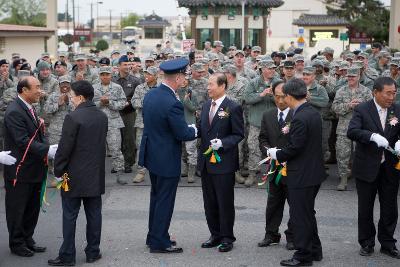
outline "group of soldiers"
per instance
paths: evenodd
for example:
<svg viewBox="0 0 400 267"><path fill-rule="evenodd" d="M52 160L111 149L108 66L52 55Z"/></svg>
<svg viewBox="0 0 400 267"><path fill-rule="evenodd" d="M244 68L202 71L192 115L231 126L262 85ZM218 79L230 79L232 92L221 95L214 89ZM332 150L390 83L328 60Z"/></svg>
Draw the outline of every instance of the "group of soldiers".
<svg viewBox="0 0 400 267"><path fill-rule="evenodd" d="M258 164L262 157L258 141L263 113L269 109L275 107L271 85L280 80L286 82L293 78L302 78L308 87L308 102L321 114L323 129L322 147L327 164L337 162L339 178L338 190L347 190L347 181L351 175L350 169L353 144L345 134L355 106L372 98L372 87L375 79L381 76L392 77L400 87L400 52L392 54L378 42L371 45L371 53L347 50L336 56L334 50L328 47L309 58L304 58L302 49L294 48L289 51L262 55L261 46L246 46L246 50L239 50L234 45L226 49L221 41L205 42L203 51L194 49L187 53L175 52L168 42L163 50L159 44L147 57L139 58L131 48L124 51L112 51L109 57L99 58L97 53L92 55L59 53L57 59L52 59L48 53L43 53L33 67L17 53L13 54L11 60L4 59L0 60L0 117L1 121L8 104L17 97L17 82L25 76L34 75L40 81L42 89L41 101L34 107L45 122L50 143L55 144L59 142L64 116L73 109L69 99L70 85L73 81L86 80L92 84L95 90L94 102L108 117L108 134L107 139L108 155L112 157L112 173L115 173L117 182L121 184L128 183L119 175L123 172L130 173L136 168L136 175L132 178L134 183L144 182L146 172L144 168L137 165L137 157L144 126L142 115L143 99L147 92L161 83L163 74L157 66L163 61L180 57L187 57L190 61L186 76L186 82L177 94L184 107L185 119L189 125L197 122L203 104L208 98L207 88L209 75L215 72L224 72L228 81L227 96L241 105L244 111L246 131L245 139L239 145L240 170L236 174L236 182L249 187L253 185L260 170ZM187 182L192 183L199 174L196 168L198 159L204 151L198 151L199 141L189 141L183 146L182 167L182 177L187 177Z"/></svg>

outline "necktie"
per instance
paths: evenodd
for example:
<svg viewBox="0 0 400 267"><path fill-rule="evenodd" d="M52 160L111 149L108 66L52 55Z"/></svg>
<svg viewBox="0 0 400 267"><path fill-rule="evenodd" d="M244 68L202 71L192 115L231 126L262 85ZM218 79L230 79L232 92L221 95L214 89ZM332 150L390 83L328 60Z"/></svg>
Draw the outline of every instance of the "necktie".
<svg viewBox="0 0 400 267"><path fill-rule="evenodd" d="M211 125L214 115L216 106L216 102L214 101L212 101L210 110L209 115L209 124Z"/></svg>
<svg viewBox="0 0 400 267"><path fill-rule="evenodd" d="M386 125L385 121L386 121L385 111L384 109L380 109L379 111L379 115L383 131L384 129L385 131L385 123Z"/></svg>
<svg viewBox="0 0 400 267"><path fill-rule="evenodd" d="M29 110L33 118L36 120L36 118L33 108L30 108Z"/></svg>
<svg viewBox="0 0 400 267"><path fill-rule="evenodd" d="M281 111L279 114L279 121L278 121L280 128L283 128L284 124L284 118L283 120L284 113Z"/></svg>

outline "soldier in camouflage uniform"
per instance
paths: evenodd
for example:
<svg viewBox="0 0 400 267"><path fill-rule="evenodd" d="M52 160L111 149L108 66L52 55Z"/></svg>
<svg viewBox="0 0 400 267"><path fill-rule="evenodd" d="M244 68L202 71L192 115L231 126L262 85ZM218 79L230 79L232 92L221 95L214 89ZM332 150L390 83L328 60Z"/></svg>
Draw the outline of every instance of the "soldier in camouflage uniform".
<svg viewBox="0 0 400 267"><path fill-rule="evenodd" d="M389 63L391 56L389 52L385 51L381 51L378 55L378 60L376 63L372 64L370 64L371 68L373 68L377 71L379 76L381 76L385 71L389 69Z"/></svg>
<svg viewBox="0 0 400 267"><path fill-rule="evenodd" d="M369 54L365 52L360 52L357 56L357 60L362 61L363 61L364 65L364 72L367 77L373 81L379 77L379 73L373 68L371 68L369 64L368 59Z"/></svg>
<svg viewBox="0 0 400 267"><path fill-rule="evenodd" d="M379 54L380 53L382 49L382 45L380 43L376 42L371 45L372 54L370 56L369 54L368 61L370 66L374 65L378 62L378 58Z"/></svg>
<svg viewBox="0 0 400 267"><path fill-rule="evenodd" d="M331 126L330 121L324 118L324 112L329 104L329 97L327 91L324 87L317 83L316 78L315 71L316 71L315 67L311 66L306 66L303 71L303 80L307 87L308 92L306 100L321 114L322 122L322 150L324 155L328 150L328 140Z"/></svg>
<svg viewBox="0 0 400 267"><path fill-rule="evenodd" d="M144 181L146 170L144 167L138 165L139 152L144 127L142 113L143 105L143 101L146 94L148 92L153 88L157 87L157 83L158 69L152 66L147 68L144 72L145 82L137 86L131 100L131 103L136 113L136 118L134 127L136 128L136 150L137 148L136 157L136 162L135 164L137 172L135 177L133 179L133 183L139 183Z"/></svg>
<svg viewBox="0 0 400 267"><path fill-rule="evenodd" d="M208 56L209 61L210 59L210 63L209 67L212 71L213 73L216 72L220 72L221 70L221 62L217 54L213 53L209 53Z"/></svg>
<svg viewBox="0 0 400 267"><path fill-rule="evenodd" d="M338 115L339 119L336 134L337 132L337 137L336 150L338 169L340 181L339 185L337 186L337 190L342 191L346 190L347 186L347 182L351 172L350 169L350 163L352 151L352 141L347 136L347 129L353 113L354 108L359 104L372 99L372 95L371 90L359 84L360 72L358 68L353 67L348 69L347 74L348 84L338 90L332 105L332 110Z"/></svg>
<svg viewBox="0 0 400 267"><path fill-rule="evenodd" d="M259 149L258 138L260 131L262 115L268 109L275 107L275 104L271 88L272 84L278 80L275 76L275 70L276 66L272 60L263 60L258 63L262 74L259 77L252 79L245 90L243 98L249 109L249 132L248 137L249 159L248 165L250 173L245 182L245 186L250 186L254 183L258 169L258 163L261 159L261 153Z"/></svg>
<svg viewBox="0 0 400 267"><path fill-rule="evenodd" d="M0 59L0 100L3 96L3 93L9 88L14 86L14 82L10 79L9 68L9 63L6 59L2 59L1 61ZM1 105L0 107L0 149L2 149L2 142L4 134L4 126L3 121L4 123L4 114L5 108L3 112Z"/></svg>
<svg viewBox="0 0 400 267"><path fill-rule="evenodd" d="M242 77L237 75L237 67L231 64L223 66L223 71L226 75L228 84L226 91L226 94L228 98L234 101L243 107L244 106L243 99L243 94L246 89L248 84L248 80ZM239 144L239 167L241 171L248 168L247 163L247 159L245 162L245 155L244 155L246 143L243 139ZM245 178L241 174L240 172L236 172L235 176L236 182L242 184L245 182Z"/></svg>
<svg viewBox="0 0 400 267"><path fill-rule="evenodd" d="M112 158L112 172L117 174L117 182L123 185L128 183L120 177L120 173L124 170L124 161L121 149L121 134L120 129L124 127L124 124L120 115L119 111L123 109L126 105L127 100L124 92L121 86L111 81L112 77L112 67L102 67L99 69L100 79L100 83L94 84L95 97L94 95L93 102L108 116L108 122L107 145Z"/></svg>
<svg viewBox="0 0 400 267"><path fill-rule="evenodd" d="M257 72L245 66L245 62L246 60L244 51L240 50L236 50L238 51L235 51L233 61L234 59L234 65L236 66L237 70L237 75L245 78L249 81L257 76Z"/></svg>
<svg viewBox="0 0 400 267"><path fill-rule="evenodd" d="M250 69L255 70L257 69L257 64L256 60L257 58L261 53L261 47L259 46L253 46L251 49L251 53L249 58L248 58L246 63L245 64L246 67Z"/></svg>
<svg viewBox="0 0 400 267"><path fill-rule="evenodd" d="M60 140L61 136L62 128L65 116L74 109L70 102L69 93L71 89L70 84L71 83L69 75L59 77L59 90L49 94L46 101L44 105L44 112L47 116L49 124L47 131L49 143L54 144L58 144ZM53 160L49 160L49 173L53 174Z"/></svg>
<svg viewBox="0 0 400 267"><path fill-rule="evenodd" d="M354 60L352 66L355 67L356 67L360 69L360 84L368 88L372 91L373 89L374 81L366 76L365 73L365 71L364 62L356 60Z"/></svg>
<svg viewBox="0 0 400 267"><path fill-rule="evenodd" d="M60 61L56 61L54 64L54 73L57 79L60 77L64 76L69 75L68 67L67 66L66 62Z"/></svg>
<svg viewBox="0 0 400 267"><path fill-rule="evenodd" d="M85 80L89 82L93 85L97 83L99 83L99 78L97 74L92 70L91 70L87 64L87 60L86 56L82 54L79 54L74 58L76 65L70 73L72 83L78 80Z"/></svg>
<svg viewBox="0 0 400 267"><path fill-rule="evenodd" d="M204 73L207 71L202 63L195 63L191 66L192 72L191 79L189 80L189 84L188 86L192 89L193 93L191 94L195 94L198 103L197 105L196 112L199 116L203 104L208 100L208 94L207 89L208 85L208 81L205 77L204 79Z"/></svg>
<svg viewBox="0 0 400 267"><path fill-rule="evenodd" d="M211 53L217 54L218 57L220 61L221 62L225 61L225 56L222 52L222 50L224 46L222 42L217 40L218 41L214 41L213 46L213 48L211 52L207 53L207 55L205 56L209 57L208 55Z"/></svg>
<svg viewBox="0 0 400 267"><path fill-rule="evenodd" d="M383 76L390 77L395 81L397 90L396 99L396 103L399 104L400 104L400 57L393 57L390 63L390 70L389 70L383 74Z"/></svg>
<svg viewBox="0 0 400 267"><path fill-rule="evenodd" d="M295 73L294 69L295 63L293 61L287 60L283 62L283 64L284 82L287 82L295 77Z"/></svg>
<svg viewBox="0 0 400 267"><path fill-rule="evenodd" d="M202 107L199 107L197 99L197 94L193 93L193 89L189 87L190 76L186 76L185 82L182 88L178 89L177 93L181 102L182 102L184 108L184 112L185 120L188 125L196 124L196 112ZM187 180L189 184L195 182L195 175L197 163L197 154L198 156L197 147L197 140L193 140L191 141L187 141L184 143L185 145L183 148L184 150L182 154L182 170L185 168L187 171Z"/></svg>

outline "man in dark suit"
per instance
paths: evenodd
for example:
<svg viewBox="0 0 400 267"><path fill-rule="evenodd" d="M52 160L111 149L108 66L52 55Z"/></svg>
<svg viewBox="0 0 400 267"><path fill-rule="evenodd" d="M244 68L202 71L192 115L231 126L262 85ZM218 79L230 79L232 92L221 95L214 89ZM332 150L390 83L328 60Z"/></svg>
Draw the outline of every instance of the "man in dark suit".
<svg viewBox="0 0 400 267"><path fill-rule="evenodd" d="M313 262L322 260L322 249L320 239L319 239L314 207L315 205L315 200L322 182L326 177L324 166L321 144L322 140L322 122L320 114L306 101L307 93L307 88L303 80L295 78L285 84L283 90L286 96L285 99L288 105L293 111L293 118L290 125L289 136L289 143L283 149L270 148L267 153L274 159L281 163L286 162L287 174L287 181L290 211L289 211L293 229L294 243L296 251L291 259L281 261L281 266L311 266Z"/></svg>
<svg viewBox="0 0 400 267"><path fill-rule="evenodd" d="M146 243L150 249L150 253L181 253L183 249L175 246L177 242L171 241L168 231L174 207L176 192L181 172L181 155L182 141L187 141L194 140L197 135L197 130L194 125L188 126L185 121L183 104L179 101L176 91L182 86L185 81L185 71L189 62L185 59L168 60L161 64L160 68L164 73L164 79L160 86L149 91L144 99L143 108L143 113L144 127L139 156L139 165L147 168L150 174L151 186L149 220L149 228Z"/></svg>
<svg viewBox="0 0 400 267"><path fill-rule="evenodd" d="M235 213L234 206L234 195L235 173L239 168L238 149L238 144L244 137L244 129L243 112L240 105L226 97L225 92L227 85L227 79L224 73L215 73L209 77L208 90L208 95L212 99L204 103L199 123L199 135L201 138L200 152L204 152L211 146L213 150L217 151L221 161L214 164L210 162L209 156L200 155L199 168L201 172L203 196L206 219L211 236L207 241L202 244L202 248L210 248L218 246L220 252L229 252L233 247L233 243L236 239L234 236L233 229Z"/></svg>
<svg viewBox="0 0 400 267"><path fill-rule="evenodd" d="M378 225L378 239L381 245L381 252L399 260L400 254L396 247L396 241L393 237L398 219L398 210L397 199L400 171L394 168L400 159L383 148L394 147L396 152L400 156L400 143L399 139L400 129L399 119L400 115L400 106L394 104L397 91L395 81L388 77L382 77L375 80L373 92L374 98L367 102L360 104L355 108L349 125L347 134L350 139L357 142L352 168L352 175L356 180L356 185L358 197L358 240L361 247L360 256L370 256L374 250L376 232L374 223L373 214L375 198L378 192L380 207L380 217Z"/></svg>
<svg viewBox="0 0 400 267"><path fill-rule="evenodd" d="M29 257L33 256L35 252L44 252L47 248L37 246L33 238L34 231L37 223L40 210L40 198L42 185L46 178L47 164L47 156L54 157L57 146L49 146L48 142L44 134L44 124L42 119L38 118L32 104L38 103L42 93L39 80L33 77L27 77L20 80L17 86L18 98L8 106L5 115L5 150L10 150L12 155L17 159L16 165L5 166L4 170L4 174L6 194L5 200L7 225L9 233L9 246L12 253L24 257Z"/></svg>
<svg viewBox="0 0 400 267"><path fill-rule="evenodd" d="M259 147L264 158L268 156L267 152L268 148L275 147L285 147L288 142L289 136L286 130L289 126L292 119L292 112L285 101L285 95L283 92L284 81L280 80L272 84L272 91L274 96L274 100L277 108L272 108L264 113L262 118L259 139ZM286 177L282 176L281 180L276 185L276 179L279 172L276 170L269 182L269 190L268 199L265 216L266 216L265 236L262 241L258 243L258 247L265 247L279 243L281 236L279 232L279 227L282 221L284 208L286 199L288 199L288 190L286 184ZM288 228L285 232L287 242L286 247L289 251L294 249L292 229L290 219L288 222Z"/></svg>
<svg viewBox="0 0 400 267"><path fill-rule="evenodd" d="M92 86L89 82L82 80L72 84L71 96L71 101L75 108L74 111L66 115L63 125L61 138L54 162L54 173L56 177L62 177L67 173L69 180L67 181L69 189L61 188L61 192L63 215L63 243L59 251L59 255L56 259L47 261L49 265L54 266L75 265L75 240L76 222L82 201L84 206L87 222L86 234L87 238L87 245L85 249L86 257L86 261L91 263L101 258L100 250L99 248L101 236L102 217L101 213L102 205L101 195L105 193L105 165L106 139L108 127L108 120L106 115L100 110L96 106L92 101L94 94L94 90Z"/></svg>

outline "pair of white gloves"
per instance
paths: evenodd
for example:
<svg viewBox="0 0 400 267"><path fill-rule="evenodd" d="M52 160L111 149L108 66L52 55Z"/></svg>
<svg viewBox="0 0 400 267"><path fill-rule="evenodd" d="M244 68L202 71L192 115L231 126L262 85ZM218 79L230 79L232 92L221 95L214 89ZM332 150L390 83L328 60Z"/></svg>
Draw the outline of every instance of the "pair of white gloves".
<svg viewBox="0 0 400 267"><path fill-rule="evenodd" d="M378 147L382 147L385 148L389 147L389 143L387 139L379 134L375 133L373 133L370 138L370 141L372 141L376 143ZM400 155L400 140L398 140L395 144L395 145L394 149L397 154Z"/></svg>
<svg viewBox="0 0 400 267"><path fill-rule="evenodd" d="M0 154L0 164L9 165L14 165L16 161L16 158L10 155L11 151L1 151ZM58 144L54 145L51 145L49 148L48 152L48 156L50 159L54 159L56 152L58 148Z"/></svg>

